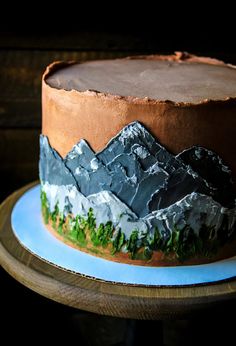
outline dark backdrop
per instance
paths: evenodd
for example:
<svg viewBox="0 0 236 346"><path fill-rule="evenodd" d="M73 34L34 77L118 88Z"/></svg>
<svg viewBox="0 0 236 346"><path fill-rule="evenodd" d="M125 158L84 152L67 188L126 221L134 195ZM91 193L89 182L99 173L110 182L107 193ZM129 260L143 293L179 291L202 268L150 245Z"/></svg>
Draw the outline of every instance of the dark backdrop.
<svg viewBox="0 0 236 346"><path fill-rule="evenodd" d="M55 26L48 16L41 21L41 31L34 18L21 17L13 24L19 28L13 29L8 17L4 17L0 25L0 202L12 192L23 185L38 178L38 139L41 123L41 107L40 98L41 76L47 64L54 60L71 59L85 60L90 59L114 58L137 54L168 53L178 50L188 51L191 53L215 57L236 64L236 46L234 38L236 31L231 18L231 11L223 12L212 22L213 11L210 17L204 14L204 6L195 12L196 18L191 15L175 18L175 9L171 14L145 6L142 17L137 17L133 25L132 14L124 19L125 6L118 10L114 9L117 15L116 19L99 17L100 23L92 21L88 12L77 13L77 22L73 21L63 29L64 24L59 19ZM153 340L151 334L155 330L159 333L155 340L156 345L163 331L166 345L193 345L206 342L210 344L225 343L233 336L233 323L228 314L235 308L235 303L221 305L210 311L205 311L195 316L188 316L182 321L164 322L160 331L160 325L151 321L142 325L138 322L107 319L94 315L75 311L41 297L20 285L1 269L0 273L1 311L3 322L2 335L12 338L6 331L10 325L19 340L27 344L33 344L27 333L30 328L34 336L44 342L47 332L54 342L64 337L74 340L80 345L126 345L121 339L134 340L136 345ZM119 327L125 333L119 332L119 338L114 330ZM142 22L145 16L147 23ZM227 19L224 25L222 18Z"/></svg>

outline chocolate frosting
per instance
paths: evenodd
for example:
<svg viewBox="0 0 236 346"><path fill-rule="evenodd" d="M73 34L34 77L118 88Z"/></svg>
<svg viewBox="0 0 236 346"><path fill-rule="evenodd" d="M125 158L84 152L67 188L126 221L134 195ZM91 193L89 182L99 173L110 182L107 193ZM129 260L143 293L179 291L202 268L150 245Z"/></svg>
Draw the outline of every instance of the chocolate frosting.
<svg viewBox="0 0 236 346"><path fill-rule="evenodd" d="M214 65L207 63L200 62L157 60L139 59L117 59L115 60L105 60L88 62L70 65L53 73L46 80L49 85L54 88L68 90L66 91L75 90L82 92L89 90L95 90L102 93L128 97L147 98L161 101L170 100L176 102L187 102L198 103L206 99L219 100L236 96L236 69L225 65Z"/></svg>
<svg viewBox="0 0 236 346"><path fill-rule="evenodd" d="M104 225L112 225L114 232L104 235L112 240L111 246L118 252L130 253L132 258L136 252L144 247L143 260L152 258L153 251L161 250L168 255L172 250L176 255L176 259L181 260L197 256L206 256L206 260L225 244L234 238L236 230L236 220L235 195L232 191L231 173L228 168L216 154L202 147L192 147L174 156L161 146L155 138L138 122L133 122L125 127L108 144L103 150L97 153L93 152L86 142L82 140L74 146L64 159L51 147L47 137L40 135L40 174L42 193L42 204L46 224L50 217L55 229L55 218L59 213L60 227L60 233L69 213L69 223L73 228L66 232L73 232L73 240L77 241L78 237L75 232L80 232L85 226L84 222L88 222L88 232L92 231L89 225L93 225L93 231L99 238L92 244L97 247L102 240L101 235L105 233ZM80 221L82 228L76 231ZM103 256L107 254L104 247ZM102 244L106 247L107 242ZM91 218L93 214L93 223Z"/></svg>
<svg viewBox="0 0 236 346"><path fill-rule="evenodd" d="M91 62L80 64L60 62L54 63L48 67L43 77L42 94L42 104L43 114L42 133L48 137L52 147L56 149L61 156L65 157L74 145L84 138L95 152L100 150L125 126L134 121L139 121L170 151L176 154L187 148L198 145L208 148L219 154L232 171L233 180L236 180L236 161L235 148L236 126L236 71L233 67L213 59L196 57L188 54L179 53L171 56L152 56L97 62ZM81 76L69 87L62 83L73 70ZM133 66L129 73L128 66Z"/></svg>

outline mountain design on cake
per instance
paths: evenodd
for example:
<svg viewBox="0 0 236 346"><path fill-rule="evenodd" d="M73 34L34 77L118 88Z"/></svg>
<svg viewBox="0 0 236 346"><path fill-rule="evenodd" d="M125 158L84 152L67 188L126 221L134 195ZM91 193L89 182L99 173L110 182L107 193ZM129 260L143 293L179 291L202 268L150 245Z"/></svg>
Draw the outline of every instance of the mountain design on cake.
<svg viewBox="0 0 236 346"><path fill-rule="evenodd" d="M214 228L214 238L217 238L220 231L226 239L231 236L235 229L236 219L236 208L229 209L225 208L208 196L193 192L174 204L166 208L158 210L147 215L143 218L138 218L136 214L125 204L118 199L114 194L108 191L103 191L90 195L86 197L78 191L76 187L72 185L52 185L46 182L42 186L43 191L46 193L49 204L50 211L53 212L57 204L60 210L66 217L69 213L86 217L88 210L92 208L94 216L98 225L111 222L117 231L120 229L128 240L133 230L138 230L139 239L148 234L152 238L157 227L163 239L168 239L175 228L181 231L183 230L190 231L185 227L190 227L196 235L199 235L203 225L210 228Z"/></svg>
<svg viewBox="0 0 236 346"><path fill-rule="evenodd" d="M176 156L170 153L154 139L152 135L138 122L134 122L123 128L117 136L112 139L102 151L95 153L83 139L75 145L63 160L60 156L49 144L47 137L41 135L40 140L41 153L40 168L40 177L43 182L48 182L55 185L66 185L71 184L75 185L83 195L88 196L103 191L111 191L134 212L140 217L143 217L151 212L168 207L193 192L210 196L224 207L232 208L235 204L235 199L230 169L222 162L220 157L211 151L198 146L187 149Z"/></svg>
<svg viewBox="0 0 236 346"><path fill-rule="evenodd" d="M80 140L63 159L51 146L46 136L40 135L40 170L41 190L44 195L42 202L47 215L51 215L52 222L65 222L66 218L74 217L72 223L74 228L78 217L84 220L95 219L97 230L104 229L105 225L112 225L114 232L111 236L112 241L116 246L116 251L130 252L131 243L136 249L143 248L149 254L158 238L163 251L179 251L181 256L189 251L191 242L193 247L207 244L206 252L226 242L233 237L236 232L236 207L231 172L218 155L211 151L199 146L186 149L176 156L170 153L138 122L134 122L124 127L107 145L102 151L96 153L89 146L85 140Z"/></svg>

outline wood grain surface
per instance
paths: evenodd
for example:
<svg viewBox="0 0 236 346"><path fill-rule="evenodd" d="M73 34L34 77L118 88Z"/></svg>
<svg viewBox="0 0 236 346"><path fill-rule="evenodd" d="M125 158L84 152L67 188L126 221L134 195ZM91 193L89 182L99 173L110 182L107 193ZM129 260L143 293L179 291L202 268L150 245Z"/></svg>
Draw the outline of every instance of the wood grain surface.
<svg viewBox="0 0 236 346"><path fill-rule="evenodd" d="M105 282L84 277L59 268L48 263L38 258L30 253L19 244L12 231L10 218L12 209L15 203L25 191L36 184L38 182L34 182L15 192L4 201L0 207L0 263L5 270L17 280L29 288L44 296L61 303L80 309L105 315L139 319L160 319L175 318L190 314L213 305L236 297L236 280L209 285L192 287L180 287L176 288L172 287L147 287L116 284Z"/></svg>

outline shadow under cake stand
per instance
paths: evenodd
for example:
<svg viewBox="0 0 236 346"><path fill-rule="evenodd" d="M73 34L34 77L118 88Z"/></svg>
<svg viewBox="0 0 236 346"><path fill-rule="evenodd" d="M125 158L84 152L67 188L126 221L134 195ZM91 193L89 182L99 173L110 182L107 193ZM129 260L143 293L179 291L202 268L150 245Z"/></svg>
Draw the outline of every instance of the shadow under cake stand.
<svg viewBox="0 0 236 346"><path fill-rule="evenodd" d="M41 259L29 251L20 244L13 232L11 224L11 218L12 210L15 204L26 191L39 183L35 182L20 189L7 198L0 206L0 265L12 276L21 283L36 292L48 298L72 307L87 311L105 315L127 318L140 319L164 319L173 317L177 318L201 309L208 308L216 304L236 297L236 279L208 284L192 286L176 287L153 287L141 285L133 285L108 282L91 278L60 268Z"/></svg>

